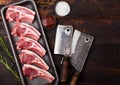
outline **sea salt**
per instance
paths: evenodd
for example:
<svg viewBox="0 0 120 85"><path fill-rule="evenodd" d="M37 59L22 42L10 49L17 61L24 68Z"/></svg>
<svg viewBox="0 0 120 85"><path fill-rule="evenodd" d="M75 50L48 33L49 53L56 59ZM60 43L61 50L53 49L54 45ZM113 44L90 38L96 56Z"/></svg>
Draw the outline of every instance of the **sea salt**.
<svg viewBox="0 0 120 85"><path fill-rule="evenodd" d="M70 6L67 2L63 1L59 1L56 5L55 10L56 14L60 16L65 16L69 14L70 12Z"/></svg>

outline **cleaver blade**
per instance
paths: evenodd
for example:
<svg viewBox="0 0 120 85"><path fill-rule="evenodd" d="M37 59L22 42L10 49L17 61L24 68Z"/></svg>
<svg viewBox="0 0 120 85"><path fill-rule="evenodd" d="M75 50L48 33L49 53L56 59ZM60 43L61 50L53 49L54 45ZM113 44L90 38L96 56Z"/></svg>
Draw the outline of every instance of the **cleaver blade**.
<svg viewBox="0 0 120 85"><path fill-rule="evenodd" d="M71 80L69 85L76 85L76 83L80 73L81 72L83 67L88 54L91 46L94 39L94 37L90 35L83 33L77 30L75 30L73 36L73 38L72 43L73 41L72 46L72 52L71 50L72 54L70 60L71 65L76 69L76 71L72 77L72 80Z"/></svg>
<svg viewBox="0 0 120 85"><path fill-rule="evenodd" d="M58 25L56 35L55 41L54 54L59 54L64 55L64 58L62 64L61 72L60 79L60 83L64 83L67 82L68 78L68 74L69 70L68 72L69 68L69 58L71 54L71 46L72 42L73 28L71 25Z"/></svg>
<svg viewBox="0 0 120 85"><path fill-rule="evenodd" d="M73 31L73 27L70 25L58 25L56 35L55 43L54 54L68 55L70 55L71 51L72 37Z"/></svg>

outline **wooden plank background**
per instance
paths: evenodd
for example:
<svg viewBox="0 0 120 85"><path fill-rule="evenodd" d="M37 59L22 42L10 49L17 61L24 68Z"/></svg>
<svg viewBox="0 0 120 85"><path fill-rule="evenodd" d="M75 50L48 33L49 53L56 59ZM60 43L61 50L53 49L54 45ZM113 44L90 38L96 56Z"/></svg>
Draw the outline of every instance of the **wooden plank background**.
<svg viewBox="0 0 120 85"><path fill-rule="evenodd" d="M79 81L77 85L120 85L120 0L64 0L67 1L69 3L71 7L71 11L69 15L64 17L60 17L56 15L54 9L55 5L47 9L44 9L38 8L42 19L43 18L48 14L51 14L55 16L57 19L57 23L60 24L66 24L73 25L74 28L94 36L95 38L92 47L90 51L86 62L81 74L79 78ZM53 30L46 30L45 28L45 32L48 42L55 64L58 74L60 77L60 72L61 66L60 61L62 57L62 56L55 55L53 54L55 38L56 28L51 29ZM0 85L21 85L20 82L17 82L10 73L6 70L2 64L0 64L1 71L0 72ZM3 36L9 47L8 37L7 39L6 33L4 28L0 28L0 36ZM71 66L70 72L71 72L70 76L72 76L72 73L75 71L73 67ZM1 46L0 49L0 53L5 54ZM3 81L7 81L8 82L3 82ZM60 0L56 0L58 1Z"/></svg>

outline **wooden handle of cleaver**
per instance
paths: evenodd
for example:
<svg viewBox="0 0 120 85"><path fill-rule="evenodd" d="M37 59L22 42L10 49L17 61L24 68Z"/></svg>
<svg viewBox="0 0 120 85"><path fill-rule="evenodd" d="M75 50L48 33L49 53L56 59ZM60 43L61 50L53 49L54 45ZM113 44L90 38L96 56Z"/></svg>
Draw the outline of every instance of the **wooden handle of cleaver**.
<svg viewBox="0 0 120 85"><path fill-rule="evenodd" d="M73 75L69 85L77 85L78 77L79 79L80 72L78 72L76 71Z"/></svg>
<svg viewBox="0 0 120 85"><path fill-rule="evenodd" d="M69 65L69 57L68 56L64 56L64 57L61 70L60 83L66 83L68 79L68 75Z"/></svg>

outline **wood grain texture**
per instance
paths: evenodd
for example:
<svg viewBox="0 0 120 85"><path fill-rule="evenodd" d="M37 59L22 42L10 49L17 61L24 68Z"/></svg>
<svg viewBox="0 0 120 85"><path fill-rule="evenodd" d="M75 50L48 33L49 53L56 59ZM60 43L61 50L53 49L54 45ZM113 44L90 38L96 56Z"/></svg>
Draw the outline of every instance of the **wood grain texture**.
<svg viewBox="0 0 120 85"><path fill-rule="evenodd" d="M66 1L70 4L71 8L71 11L69 15L63 18L75 18L73 19L78 18L76 19L80 18L80 19L82 18L83 19L87 18L85 19L92 19L90 18L95 19L120 19L120 4L119 6L120 2L119 0L64 0ZM45 12L49 14L50 13L55 14L55 10L54 9L55 5L49 9L48 8L46 12L44 9L44 13ZM43 11L42 13L40 13L44 15ZM56 16L58 17L57 14ZM60 0L56 0L58 1ZM52 9L54 10L51 10ZM50 12L47 12L48 11Z"/></svg>
<svg viewBox="0 0 120 85"><path fill-rule="evenodd" d="M55 5L52 7L44 10L38 7L41 17L42 18L49 14L50 14L54 15L57 19L57 23L60 24L67 25L65 24L73 25L74 28L94 36L95 38L92 47L90 51L87 59L83 69L79 78L79 83L78 81L77 85L120 85L120 0L64 0L67 1L71 6L71 11L69 15L64 17L61 17L57 16L54 10ZM56 27L51 30L48 30L44 29L47 39L52 55L57 71L59 77L60 77L61 67L61 62L62 56L53 54L55 41ZM10 82L11 85L18 85L19 83L20 82L16 82L12 76L12 75L9 74L4 67L0 63L0 68L2 68L2 71L0 72L0 85L9 85ZM3 36L6 41L8 43L8 47L9 45L8 39L4 28L0 28L0 36ZM71 66L70 70L69 79L70 81L70 78L74 72L76 70ZM4 51L2 49L2 47L0 47L0 53L3 53L4 55ZM4 84L3 81L9 81L9 83L8 83ZM14 81L15 83L11 83ZM1 76L4 76L4 78L2 77ZM60 0L56 0L58 1Z"/></svg>
<svg viewBox="0 0 120 85"><path fill-rule="evenodd" d="M119 6L120 1L116 0L65 0L68 1L70 4L72 9L71 13L67 16L63 17L60 17L55 14L54 10L47 9L47 11L45 10L40 10L42 17L46 16L48 14L52 14L57 17L58 23L58 24L71 25L73 25L74 28L94 36L95 38L93 45L89 53L88 58L86 62L82 72L79 78L79 83L78 81L77 85L118 85L120 84L119 80L120 82L120 46L120 23L120 4ZM61 56L55 55L53 54L55 41L56 28L52 29L54 30L45 30L46 35L47 37L48 43L50 47L56 67L58 71L58 74L60 74L61 65L60 64ZM75 70L71 65L71 70L70 68L71 74L69 75L69 79L71 77Z"/></svg>

